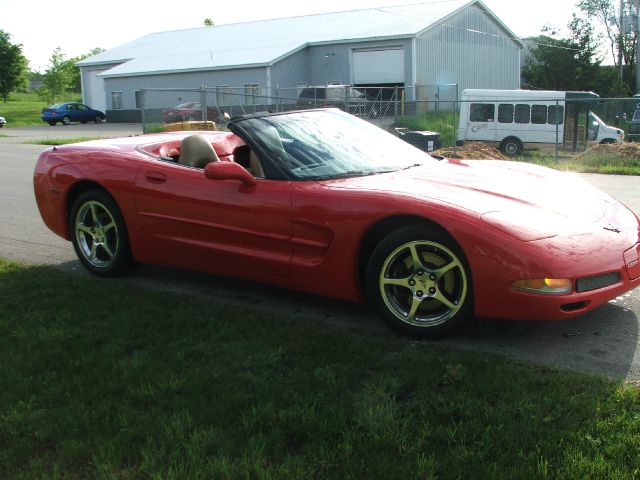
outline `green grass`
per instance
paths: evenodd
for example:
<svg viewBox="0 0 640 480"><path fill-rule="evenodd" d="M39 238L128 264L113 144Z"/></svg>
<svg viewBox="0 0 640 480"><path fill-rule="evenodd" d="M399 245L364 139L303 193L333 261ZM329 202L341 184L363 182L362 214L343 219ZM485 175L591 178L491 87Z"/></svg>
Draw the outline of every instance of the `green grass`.
<svg viewBox="0 0 640 480"><path fill-rule="evenodd" d="M564 171L571 171L585 173L595 173L625 175L640 175L640 159L634 158L627 158L616 155L604 154L601 152L591 152L587 151L580 157L573 159L560 159L537 152L528 152L523 156L515 158L514 160L532 163Z"/></svg>
<svg viewBox="0 0 640 480"><path fill-rule="evenodd" d="M206 300L155 292L46 267L24 267L0 260L0 473L1 479L172 478L178 479L249 478L281 479L548 478L638 478L640 474L640 389L591 376L517 364L495 356L447 349L434 343L418 342L392 336L376 337L286 320L269 314L216 304Z"/></svg>
<svg viewBox="0 0 640 480"><path fill-rule="evenodd" d="M442 147L449 147L454 145L458 126L457 122L458 118L456 115L454 123L454 116L453 112L428 112L423 114L402 116L395 121L395 126L408 128L412 130L425 131L434 131L440 133L441 143Z"/></svg>
<svg viewBox="0 0 640 480"><path fill-rule="evenodd" d="M9 96L8 102L5 103L0 99L0 116L6 117L7 125L3 128L8 128L28 126L41 125L45 124L41 118L42 109L47 107L56 102L48 102L40 98L37 93L33 92L29 93L14 93ZM79 93L71 93L61 101L78 101Z"/></svg>
<svg viewBox="0 0 640 480"><path fill-rule="evenodd" d="M94 140L101 139L104 137L72 137L74 138L58 139L43 139L27 141L23 142L24 144L45 145L55 146L60 145L76 143Z"/></svg>

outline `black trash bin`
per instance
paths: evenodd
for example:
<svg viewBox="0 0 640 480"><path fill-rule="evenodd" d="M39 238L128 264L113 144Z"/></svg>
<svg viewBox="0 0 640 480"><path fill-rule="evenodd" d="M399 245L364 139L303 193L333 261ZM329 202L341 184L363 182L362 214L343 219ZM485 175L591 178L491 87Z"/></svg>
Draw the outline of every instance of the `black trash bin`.
<svg viewBox="0 0 640 480"><path fill-rule="evenodd" d="M407 128L395 128L395 132L398 137L416 147L424 151L429 152L439 149L441 147L440 134L432 131L414 131Z"/></svg>

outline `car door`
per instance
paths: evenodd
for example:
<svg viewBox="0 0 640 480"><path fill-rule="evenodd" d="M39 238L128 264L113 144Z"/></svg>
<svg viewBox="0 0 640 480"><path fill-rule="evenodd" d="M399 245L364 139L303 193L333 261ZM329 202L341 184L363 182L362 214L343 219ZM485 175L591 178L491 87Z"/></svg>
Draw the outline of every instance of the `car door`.
<svg viewBox="0 0 640 480"><path fill-rule="evenodd" d="M72 103L66 105L66 109L67 111L65 113L69 118L71 122L80 121L77 108L76 104Z"/></svg>
<svg viewBox="0 0 640 480"><path fill-rule="evenodd" d="M138 225L142 236L145 253L152 261L189 266L196 262L210 271L218 266L236 268L242 277L242 272L254 272L285 277L289 276L292 255L291 196L291 185L289 181L259 179L256 186L247 186L237 180L212 180L205 177L203 170L165 161L153 160L146 163L137 176L135 190Z"/></svg>
<svg viewBox="0 0 640 480"><path fill-rule="evenodd" d="M83 104L77 104L77 109L78 109L77 113L79 117L79 120L84 122L93 121L95 117L94 116L94 112L87 106Z"/></svg>

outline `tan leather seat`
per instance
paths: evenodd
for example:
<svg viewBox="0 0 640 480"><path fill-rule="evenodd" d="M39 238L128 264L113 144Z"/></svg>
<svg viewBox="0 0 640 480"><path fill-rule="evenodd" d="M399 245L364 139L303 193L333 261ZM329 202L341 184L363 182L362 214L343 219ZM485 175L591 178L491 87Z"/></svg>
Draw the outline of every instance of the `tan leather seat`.
<svg viewBox="0 0 640 480"><path fill-rule="evenodd" d="M183 139L181 143L179 163L185 165L198 168L204 168L208 163L218 161L220 161L210 142L202 135L198 134L194 134Z"/></svg>
<svg viewBox="0 0 640 480"><path fill-rule="evenodd" d="M252 149L250 152L250 166L249 170L252 175L257 178L265 178L264 172L260 162L255 152Z"/></svg>

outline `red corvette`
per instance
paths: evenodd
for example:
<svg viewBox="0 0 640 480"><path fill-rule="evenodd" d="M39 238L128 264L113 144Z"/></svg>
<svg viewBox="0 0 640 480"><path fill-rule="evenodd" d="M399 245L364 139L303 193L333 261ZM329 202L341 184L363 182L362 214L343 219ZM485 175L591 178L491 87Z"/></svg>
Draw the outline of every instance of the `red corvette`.
<svg viewBox="0 0 640 480"><path fill-rule="evenodd" d="M640 285L640 224L637 217L617 201L573 176L520 162L438 160L372 125L340 111L331 109L277 114L257 114L231 120L228 132L154 134L55 147L41 154L35 169L35 193L42 217L51 230L72 242L82 264L98 275L122 274L138 263L151 263L199 270L273 284L352 301L368 300L395 329L417 336L442 335L471 316L510 319L562 319L584 313Z"/></svg>

